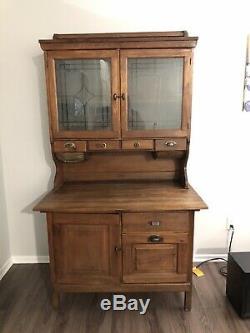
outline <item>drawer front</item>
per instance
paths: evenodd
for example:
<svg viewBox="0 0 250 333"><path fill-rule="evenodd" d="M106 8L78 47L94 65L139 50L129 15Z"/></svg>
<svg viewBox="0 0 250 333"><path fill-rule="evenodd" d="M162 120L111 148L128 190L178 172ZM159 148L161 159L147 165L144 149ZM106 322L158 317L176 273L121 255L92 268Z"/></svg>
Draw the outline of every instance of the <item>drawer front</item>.
<svg viewBox="0 0 250 333"><path fill-rule="evenodd" d="M85 152L86 150L86 141L72 141L66 140L64 141L55 141L53 144L53 151L56 152Z"/></svg>
<svg viewBox="0 0 250 333"><path fill-rule="evenodd" d="M167 138L165 139L155 140L155 149L158 151L162 151L181 150L186 150L186 138Z"/></svg>
<svg viewBox="0 0 250 333"><path fill-rule="evenodd" d="M125 140L123 141L122 142L122 149L133 150L153 150L154 147L153 140Z"/></svg>
<svg viewBox="0 0 250 333"><path fill-rule="evenodd" d="M132 232L140 232L147 231L151 232L164 231L189 232L189 212L161 212L157 213L156 211L152 213L124 213L122 216L123 233Z"/></svg>
<svg viewBox="0 0 250 333"><path fill-rule="evenodd" d="M120 143L119 141L103 140L105 141L100 140L96 140L98 141L88 141L88 149L92 151L100 151L111 150L115 150L120 149Z"/></svg>
<svg viewBox="0 0 250 333"><path fill-rule="evenodd" d="M187 233L173 232L160 232L156 234L147 232L148 233L128 234L123 234L122 238L123 246L123 283L152 283L185 282L188 278L188 260L189 250Z"/></svg>

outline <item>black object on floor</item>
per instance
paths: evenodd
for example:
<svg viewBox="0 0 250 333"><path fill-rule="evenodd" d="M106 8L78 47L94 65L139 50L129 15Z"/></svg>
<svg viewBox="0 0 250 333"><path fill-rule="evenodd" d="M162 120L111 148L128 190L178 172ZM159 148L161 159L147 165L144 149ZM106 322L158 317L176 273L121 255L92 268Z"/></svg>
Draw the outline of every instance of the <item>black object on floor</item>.
<svg viewBox="0 0 250 333"><path fill-rule="evenodd" d="M250 318L250 252L231 252L228 256L227 276L226 289L226 293L229 300L233 306L235 310L241 318Z"/></svg>

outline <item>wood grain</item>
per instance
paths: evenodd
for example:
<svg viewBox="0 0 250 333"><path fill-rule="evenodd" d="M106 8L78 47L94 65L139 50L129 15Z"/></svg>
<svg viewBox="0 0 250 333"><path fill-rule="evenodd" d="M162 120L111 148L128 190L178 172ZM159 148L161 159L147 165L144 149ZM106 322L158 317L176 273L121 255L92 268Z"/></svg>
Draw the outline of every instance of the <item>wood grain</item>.
<svg viewBox="0 0 250 333"><path fill-rule="evenodd" d="M74 213L101 212L133 211L138 212L154 212L161 211L198 210L207 208L206 204L192 188L184 189L171 182L149 182L117 183L111 182L109 183L97 183L65 184L56 191L49 192L34 208L33 210L47 212L69 212Z"/></svg>

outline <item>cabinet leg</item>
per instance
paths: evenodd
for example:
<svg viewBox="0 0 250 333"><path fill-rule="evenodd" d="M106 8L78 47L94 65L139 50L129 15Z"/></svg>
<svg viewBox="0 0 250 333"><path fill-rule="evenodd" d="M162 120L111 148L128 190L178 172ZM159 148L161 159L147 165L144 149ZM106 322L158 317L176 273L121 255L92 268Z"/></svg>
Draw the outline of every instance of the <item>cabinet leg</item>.
<svg viewBox="0 0 250 333"><path fill-rule="evenodd" d="M53 289L52 298L52 305L55 310L57 310L59 308L60 300L60 295L58 291L54 290Z"/></svg>
<svg viewBox="0 0 250 333"><path fill-rule="evenodd" d="M192 291L187 291L185 292L184 305L184 311L191 311L192 305Z"/></svg>

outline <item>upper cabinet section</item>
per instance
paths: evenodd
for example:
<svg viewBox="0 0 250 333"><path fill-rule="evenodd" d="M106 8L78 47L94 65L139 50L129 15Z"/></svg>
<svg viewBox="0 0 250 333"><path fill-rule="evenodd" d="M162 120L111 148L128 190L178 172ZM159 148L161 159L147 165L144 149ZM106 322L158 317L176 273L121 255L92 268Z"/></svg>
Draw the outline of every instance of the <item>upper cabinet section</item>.
<svg viewBox="0 0 250 333"><path fill-rule="evenodd" d="M95 51L54 51L48 52L48 73L49 87L52 133L55 138L115 138L120 136L120 115L119 104L111 97L114 93L119 91L119 84L118 51L114 51L110 50L106 51L97 50Z"/></svg>
<svg viewBox="0 0 250 333"><path fill-rule="evenodd" d="M190 51L177 50L161 50L163 49L151 50L144 49L142 50L121 50L121 91L125 97L121 102L122 131L123 137L151 137L174 136L186 136L188 125L187 123L188 119L186 116L189 111L189 96L190 78L189 73L191 61L191 56Z"/></svg>
<svg viewBox="0 0 250 333"><path fill-rule="evenodd" d="M164 33L150 33L71 35L54 35L53 40L44 40L40 42L45 54L49 109L52 140L57 139L103 139L144 138L189 137L191 97L192 49L197 43L197 37L188 37L186 32L166 32Z"/></svg>

